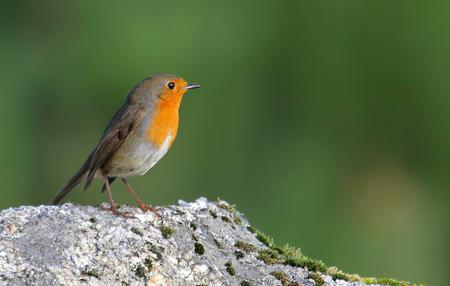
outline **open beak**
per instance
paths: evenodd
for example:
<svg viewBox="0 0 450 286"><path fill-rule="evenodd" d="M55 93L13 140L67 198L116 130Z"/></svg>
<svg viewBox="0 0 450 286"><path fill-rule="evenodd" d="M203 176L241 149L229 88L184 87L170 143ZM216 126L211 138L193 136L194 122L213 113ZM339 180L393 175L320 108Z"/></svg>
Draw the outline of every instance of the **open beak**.
<svg viewBox="0 0 450 286"><path fill-rule="evenodd" d="M201 85L196 83L190 83L184 88L187 90L189 90L199 88L201 87Z"/></svg>

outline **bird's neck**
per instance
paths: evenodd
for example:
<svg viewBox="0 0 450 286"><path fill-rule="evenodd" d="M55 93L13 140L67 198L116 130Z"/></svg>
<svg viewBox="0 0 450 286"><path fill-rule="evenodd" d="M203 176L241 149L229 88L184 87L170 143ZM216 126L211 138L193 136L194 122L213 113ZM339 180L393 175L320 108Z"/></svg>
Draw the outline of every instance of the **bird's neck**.
<svg viewBox="0 0 450 286"><path fill-rule="evenodd" d="M147 131L147 136L148 140L159 146L162 146L166 139L170 134L171 140L170 144L172 144L176 136L178 128L178 112L180 104L180 100L160 100L156 105L153 117L150 120L149 127Z"/></svg>

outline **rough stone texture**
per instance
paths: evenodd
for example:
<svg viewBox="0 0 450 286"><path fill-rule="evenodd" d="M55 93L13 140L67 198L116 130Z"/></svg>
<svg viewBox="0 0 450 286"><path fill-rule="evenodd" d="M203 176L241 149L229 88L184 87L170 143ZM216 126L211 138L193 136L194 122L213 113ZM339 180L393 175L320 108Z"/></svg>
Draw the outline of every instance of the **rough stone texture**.
<svg viewBox="0 0 450 286"><path fill-rule="evenodd" d="M144 213L137 208L122 207L120 211L127 211L133 214L135 218L118 217L97 207L66 204L59 206L26 206L3 210L0 214L0 285L211 285L282 285L282 281L276 279L270 272L279 271L286 273L284 285L317 285L314 280L309 278L308 269L278 264L268 265L257 258L257 251L243 252L239 253L235 245L236 241L243 241L253 244L258 249L268 248L256 239L255 235L247 229L250 223L240 214L235 214L218 206L218 202L209 202L202 197L194 202L188 203L181 201L176 205L159 209L162 217L158 218L152 213ZM333 281L330 276L320 274L327 285L364 285L356 282ZM242 222L236 223L238 217Z"/></svg>

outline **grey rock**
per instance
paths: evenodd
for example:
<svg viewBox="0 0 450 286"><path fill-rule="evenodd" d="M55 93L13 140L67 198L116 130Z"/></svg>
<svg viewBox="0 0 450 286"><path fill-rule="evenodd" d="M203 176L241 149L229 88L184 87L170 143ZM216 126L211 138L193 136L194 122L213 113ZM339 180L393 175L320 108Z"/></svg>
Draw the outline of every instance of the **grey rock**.
<svg viewBox="0 0 450 286"><path fill-rule="evenodd" d="M3 210L0 214L0 285L210 285L283 285L270 272L279 271L285 273L290 285L314 286L316 282L309 278L308 269L279 264L268 265L257 258L258 250L266 248L247 228L250 223L239 213L234 214L223 208L219 207L218 202L209 202L203 197L191 203L181 201L176 205L159 209L161 217L157 217L152 213L145 213L138 209L125 206L119 210L130 212L135 218L125 218L116 216L97 207L76 205L68 203L61 206L26 206ZM253 244L257 250L237 255L236 241L242 241ZM364 285L358 282L335 281L329 276L320 274L327 285ZM227 204L221 201L222 206Z"/></svg>

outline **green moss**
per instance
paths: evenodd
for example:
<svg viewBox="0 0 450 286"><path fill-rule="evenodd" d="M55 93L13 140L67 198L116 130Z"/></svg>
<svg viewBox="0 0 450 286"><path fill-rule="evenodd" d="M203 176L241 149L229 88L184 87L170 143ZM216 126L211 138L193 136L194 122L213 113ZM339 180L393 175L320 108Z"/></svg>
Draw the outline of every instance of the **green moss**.
<svg viewBox="0 0 450 286"><path fill-rule="evenodd" d="M160 230L164 238L168 239L169 238L175 233L175 229L165 226L162 226L161 228L160 226Z"/></svg>
<svg viewBox="0 0 450 286"><path fill-rule="evenodd" d="M261 242L268 247L272 247L273 246L273 242L272 238L271 238L263 233L257 230L255 230L255 234L257 239Z"/></svg>
<svg viewBox="0 0 450 286"><path fill-rule="evenodd" d="M259 251L258 256L257 258L267 264L276 264L283 263L284 261L282 257L275 251L271 249L264 249Z"/></svg>
<svg viewBox="0 0 450 286"><path fill-rule="evenodd" d="M197 225L195 223L191 222L190 223L190 227L195 231L197 229Z"/></svg>
<svg viewBox="0 0 450 286"><path fill-rule="evenodd" d="M240 286L251 286L253 285L249 282L244 280L245 281L241 281Z"/></svg>
<svg viewBox="0 0 450 286"><path fill-rule="evenodd" d="M410 285L410 283L405 281L400 281L395 279L387 278L379 278L377 282L377 284L387 285L394 286L406 286Z"/></svg>
<svg viewBox="0 0 450 286"><path fill-rule="evenodd" d="M98 279L101 275L98 271L99 270L93 269L86 269L82 271L81 270L81 274L87 276L94 277Z"/></svg>
<svg viewBox="0 0 450 286"><path fill-rule="evenodd" d="M131 227L131 228L130 230L134 233L140 236L143 236L143 232L139 229L136 227Z"/></svg>
<svg viewBox="0 0 450 286"><path fill-rule="evenodd" d="M195 253L200 254L198 255L203 255L205 252L204 246L200 243L196 242L195 244L194 242L194 249Z"/></svg>
<svg viewBox="0 0 450 286"><path fill-rule="evenodd" d="M264 249L259 251L258 258L268 264L284 264L294 266L300 266L305 267L305 265L309 265L310 267L313 265L313 261L306 257L301 254L300 250L289 246L290 245L286 245L282 247L275 247ZM314 266L314 270L321 265L318 263Z"/></svg>
<svg viewBox="0 0 450 286"><path fill-rule="evenodd" d="M362 282L366 283L367 284L376 284L394 286L405 286L416 285L405 281L401 281L393 279L387 278L362 278Z"/></svg>
<svg viewBox="0 0 450 286"><path fill-rule="evenodd" d="M308 268L309 271L315 271L326 272L327 268L323 262L319 260L314 259L304 256L303 255L302 259L294 264L292 264L290 265L304 267Z"/></svg>
<svg viewBox="0 0 450 286"><path fill-rule="evenodd" d="M254 229L249 230L254 233L257 239L261 241L264 244L270 248L259 252L258 258L268 264L273 264L280 263L300 267L307 267L311 271L316 271L325 272L327 268L322 261L313 259L303 255L300 250L300 249L290 246L287 244L282 247L275 246L272 239L263 233L253 228Z"/></svg>
<svg viewBox="0 0 450 286"><path fill-rule="evenodd" d="M416 285L408 282L387 278L363 278L356 274L348 274L334 267L327 267L322 261L305 256L301 253L300 249L286 245L282 247L279 247L273 244L273 240L271 238L255 228L251 226L247 226L247 230L255 235L256 238L262 243L268 247L268 249L259 250L257 258L268 264L276 264L280 263L298 267L306 268L310 271L312 271L311 278L314 279L317 285L321 285L324 283L318 272L330 275L335 280L345 280L351 282L362 282L368 284L378 284L392 286L412 286ZM219 202L218 206L230 212L235 212L234 208L224 203ZM238 242L234 245L245 252L245 244L239 245ZM299 285L295 282L292 282L288 285L292 286Z"/></svg>
<svg viewBox="0 0 450 286"><path fill-rule="evenodd" d="M324 280L320 275L319 273L315 272L310 272L308 278L313 279L315 281L315 285L317 286L321 286L324 285L325 281Z"/></svg>
<svg viewBox="0 0 450 286"><path fill-rule="evenodd" d="M328 267L325 273L331 276L333 280L343 280L351 282L356 282L361 281L361 277L359 275L353 274L344 273L344 272L335 267Z"/></svg>
<svg viewBox="0 0 450 286"><path fill-rule="evenodd" d="M160 246L157 246L153 244L150 242L146 242L146 243L148 250L156 254L157 258L157 260L161 260L162 258L162 254L164 250L164 248Z"/></svg>
<svg viewBox="0 0 450 286"><path fill-rule="evenodd" d="M138 265L137 266L135 270L135 274L139 277L141 278L145 277L146 270L144 266L140 264Z"/></svg>
<svg viewBox="0 0 450 286"><path fill-rule="evenodd" d="M274 249L284 257L284 263L290 265L294 265L294 266L300 263L300 262L304 257L301 252L299 248L292 247L287 244L282 247L273 247L273 249Z"/></svg>
<svg viewBox="0 0 450 286"><path fill-rule="evenodd" d="M333 273L331 276L333 280L341 280L350 281L348 274L341 272L336 272L338 273Z"/></svg>
<svg viewBox="0 0 450 286"><path fill-rule="evenodd" d="M325 273L331 276L333 280L344 280L349 281L349 275L341 271L335 267L329 267Z"/></svg>
<svg viewBox="0 0 450 286"><path fill-rule="evenodd" d="M232 276L234 276L236 272L235 271L234 267L233 267L231 262L229 260L226 264L225 262L226 271Z"/></svg>
<svg viewBox="0 0 450 286"><path fill-rule="evenodd" d="M288 285L289 286L303 286L303 285L295 281L291 281Z"/></svg>
<svg viewBox="0 0 450 286"><path fill-rule="evenodd" d="M209 210L210 215L215 219L218 217L216 212L212 210Z"/></svg>
<svg viewBox="0 0 450 286"><path fill-rule="evenodd" d="M148 271L151 271L153 267L153 263L151 259L150 258L146 258L144 261L144 265L145 265Z"/></svg>
<svg viewBox="0 0 450 286"><path fill-rule="evenodd" d="M226 222L227 223L231 223L231 221L228 217L224 216L221 216L222 221Z"/></svg>
<svg viewBox="0 0 450 286"><path fill-rule="evenodd" d="M280 281L283 286L287 286L289 282L289 278L287 274L285 272L279 271L276 271L269 273L276 278L276 279Z"/></svg>
<svg viewBox="0 0 450 286"><path fill-rule="evenodd" d="M236 215L235 217L234 215L233 221L238 225L242 225L242 220Z"/></svg>
<svg viewBox="0 0 450 286"><path fill-rule="evenodd" d="M299 248L293 247L288 244L285 244L281 249L282 253L287 256L291 257L293 259L300 259L302 256L301 250Z"/></svg>
<svg viewBox="0 0 450 286"><path fill-rule="evenodd" d="M230 205L224 202L220 201L220 199L219 198L217 203L218 207L223 209L229 212L234 220L232 221L238 225L242 225L242 221L239 216L234 206L235 205Z"/></svg>
<svg viewBox="0 0 450 286"><path fill-rule="evenodd" d="M243 251L247 253L253 252L257 250L256 246L255 246L252 244L242 241L236 241L235 243L235 247L236 247Z"/></svg>

